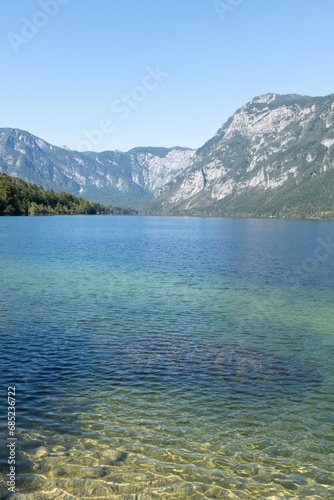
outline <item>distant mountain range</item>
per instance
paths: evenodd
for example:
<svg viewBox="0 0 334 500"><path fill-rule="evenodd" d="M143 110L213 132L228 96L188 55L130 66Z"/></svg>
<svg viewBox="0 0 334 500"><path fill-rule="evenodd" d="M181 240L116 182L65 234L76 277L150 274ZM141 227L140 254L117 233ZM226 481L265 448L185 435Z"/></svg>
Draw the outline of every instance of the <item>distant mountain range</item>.
<svg viewBox="0 0 334 500"><path fill-rule="evenodd" d="M135 148L126 153L115 151L106 151L101 153L72 151L65 147L61 148L51 145L43 140L25 131L14 129L0 129L0 172L23 179L24 181L50 188L57 192L65 191L88 200L114 206L129 207L138 207L144 202L154 197L158 190L186 168L191 162L194 152L186 148Z"/></svg>
<svg viewBox="0 0 334 500"><path fill-rule="evenodd" d="M0 171L58 191L62 190L108 205L140 207L142 213L161 215L305 217L334 218L334 95L313 98L308 96L267 94L256 98L238 110L204 146L195 151L187 148L135 148L126 153L111 150L101 153L87 152L83 153L55 147L25 132L14 129L0 129Z"/></svg>

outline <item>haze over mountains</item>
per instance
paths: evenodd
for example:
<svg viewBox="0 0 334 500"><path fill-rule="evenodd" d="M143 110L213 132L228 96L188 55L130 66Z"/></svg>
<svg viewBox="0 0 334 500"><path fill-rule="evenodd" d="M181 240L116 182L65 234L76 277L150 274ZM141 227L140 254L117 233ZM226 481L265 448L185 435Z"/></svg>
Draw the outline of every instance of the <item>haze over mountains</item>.
<svg viewBox="0 0 334 500"><path fill-rule="evenodd" d="M0 129L0 171L57 191L68 191L75 195L108 205L140 207L143 213L165 215L246 216L307 216L334 217L334 95L313 98L308 96L267 94L256 98L238 110L204 146L195 151L187 148L135 148L126 153L117 151L93 152L79 152L53 146L27 132L15 129Z"/></svg>

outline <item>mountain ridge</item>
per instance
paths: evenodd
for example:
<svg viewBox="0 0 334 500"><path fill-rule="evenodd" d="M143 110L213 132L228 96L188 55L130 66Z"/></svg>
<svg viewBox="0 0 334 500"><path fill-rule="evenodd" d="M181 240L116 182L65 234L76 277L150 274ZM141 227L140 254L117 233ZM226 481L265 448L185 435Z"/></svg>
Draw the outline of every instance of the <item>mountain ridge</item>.
<svg viewBox="0 0 334 500"><path fill-rule="evenodd" d="M334 135L334 95L315 98L290 94L283 96L271 93L258 96L238 110L228 119L212 138L196 151L193 164L182 172L177 178L163 186L158 195L144 207L145 212L163 215L247 216L265 216L288 217L307 216L334 217L333 199Z"/></svg>
<svg viewBox="0 0 334 500"><path fill-rule="evenodd" d="M182 147L166 148L141 147L133 148L127 152L114 151L94 152L80 152L55 146L24 130L8 128L2 128L0 132L0 172L13 176L56 191L70 191L73 195L83 197L93 202L97 201L106 205L129 206L137 207L145 201L153 197L156 190L170 180L186 166L193 153L191 149Z"/></svg>
<svg viewBox="0 0 334 500"><path fill-rule="evenodd" d="M73 194L108 205L141 207L141 213L157 215L250 216L289 217L304 216L334 217L333 184L334 150L334 94L322 97L315 97L292 94L267 93L254 98L236 111L203 146L195 150L178 146L173 148L145 147L132 148L128 152L112 151L83 153L53 146L27 132L16 129L0 129L0 171L57 190L67 190Z"/></svg>

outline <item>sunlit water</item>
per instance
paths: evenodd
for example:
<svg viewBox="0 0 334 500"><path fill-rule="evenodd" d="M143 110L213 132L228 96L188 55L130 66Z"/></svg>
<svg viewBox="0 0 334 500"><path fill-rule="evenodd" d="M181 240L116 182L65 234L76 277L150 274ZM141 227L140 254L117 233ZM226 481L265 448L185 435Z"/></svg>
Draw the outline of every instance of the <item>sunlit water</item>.
<svg viewBox="0 0 334 500"><path fill-rule="evenodd" d="M333 424L334 392L334 310L333 306L334 250L334 224L329 222L78 216L45 218L0 218L1 444L7 443L7 386L16 385L17 447L17 477L15 498L34 499L263 499L334 499ZM4 445L1 457L1 498L7 498L8 451ZM319 237L328 247L319 247Z"/></svg>

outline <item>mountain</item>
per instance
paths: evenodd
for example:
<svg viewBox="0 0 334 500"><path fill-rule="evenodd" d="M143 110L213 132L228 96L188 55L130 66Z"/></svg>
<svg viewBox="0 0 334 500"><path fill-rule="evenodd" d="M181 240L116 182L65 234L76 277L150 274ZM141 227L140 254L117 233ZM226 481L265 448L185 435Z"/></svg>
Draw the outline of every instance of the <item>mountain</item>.
<svg viewBox="0 0 334 500"><path fill-rule="evenodd" d="M324 217L334 217L334 95L313 98L308 96L267 94L254 99L236 112L203 147L197 150L193 157L193 163L169 183L162 187L154 199L145 205L145 213L171 215L225 216Z"/></svg>
<svg viewBox="0 0 334 500"><path fill-rule="evenodd" d="M204 146L195 151L187 148L135 148L125 153L119 151L91 152L79 152L53 146L27 132L15 129L0 129L0 171L58 191L68 191L74 195L107 205L140 207L141 213L161 215L299 217L334 218L334 94L324 97L312 97L293 94L285 95L267 94L255 98L236 112Z"/></svg>
<svg viewBox="0 0 334 500"><path fill-rule="evenodd" d="M135 148L126 153L115 151L106 151L101 153L73 151L66 147L62 148L54 146L27 132L16 129L0 129L0 171L7 174L58 192L67 191L76 196L83 197L88 200L105 204L126 207L130 206L135 207L152 198L159 188L171 180L190 164L194 151L187 148Z"/></svg>

